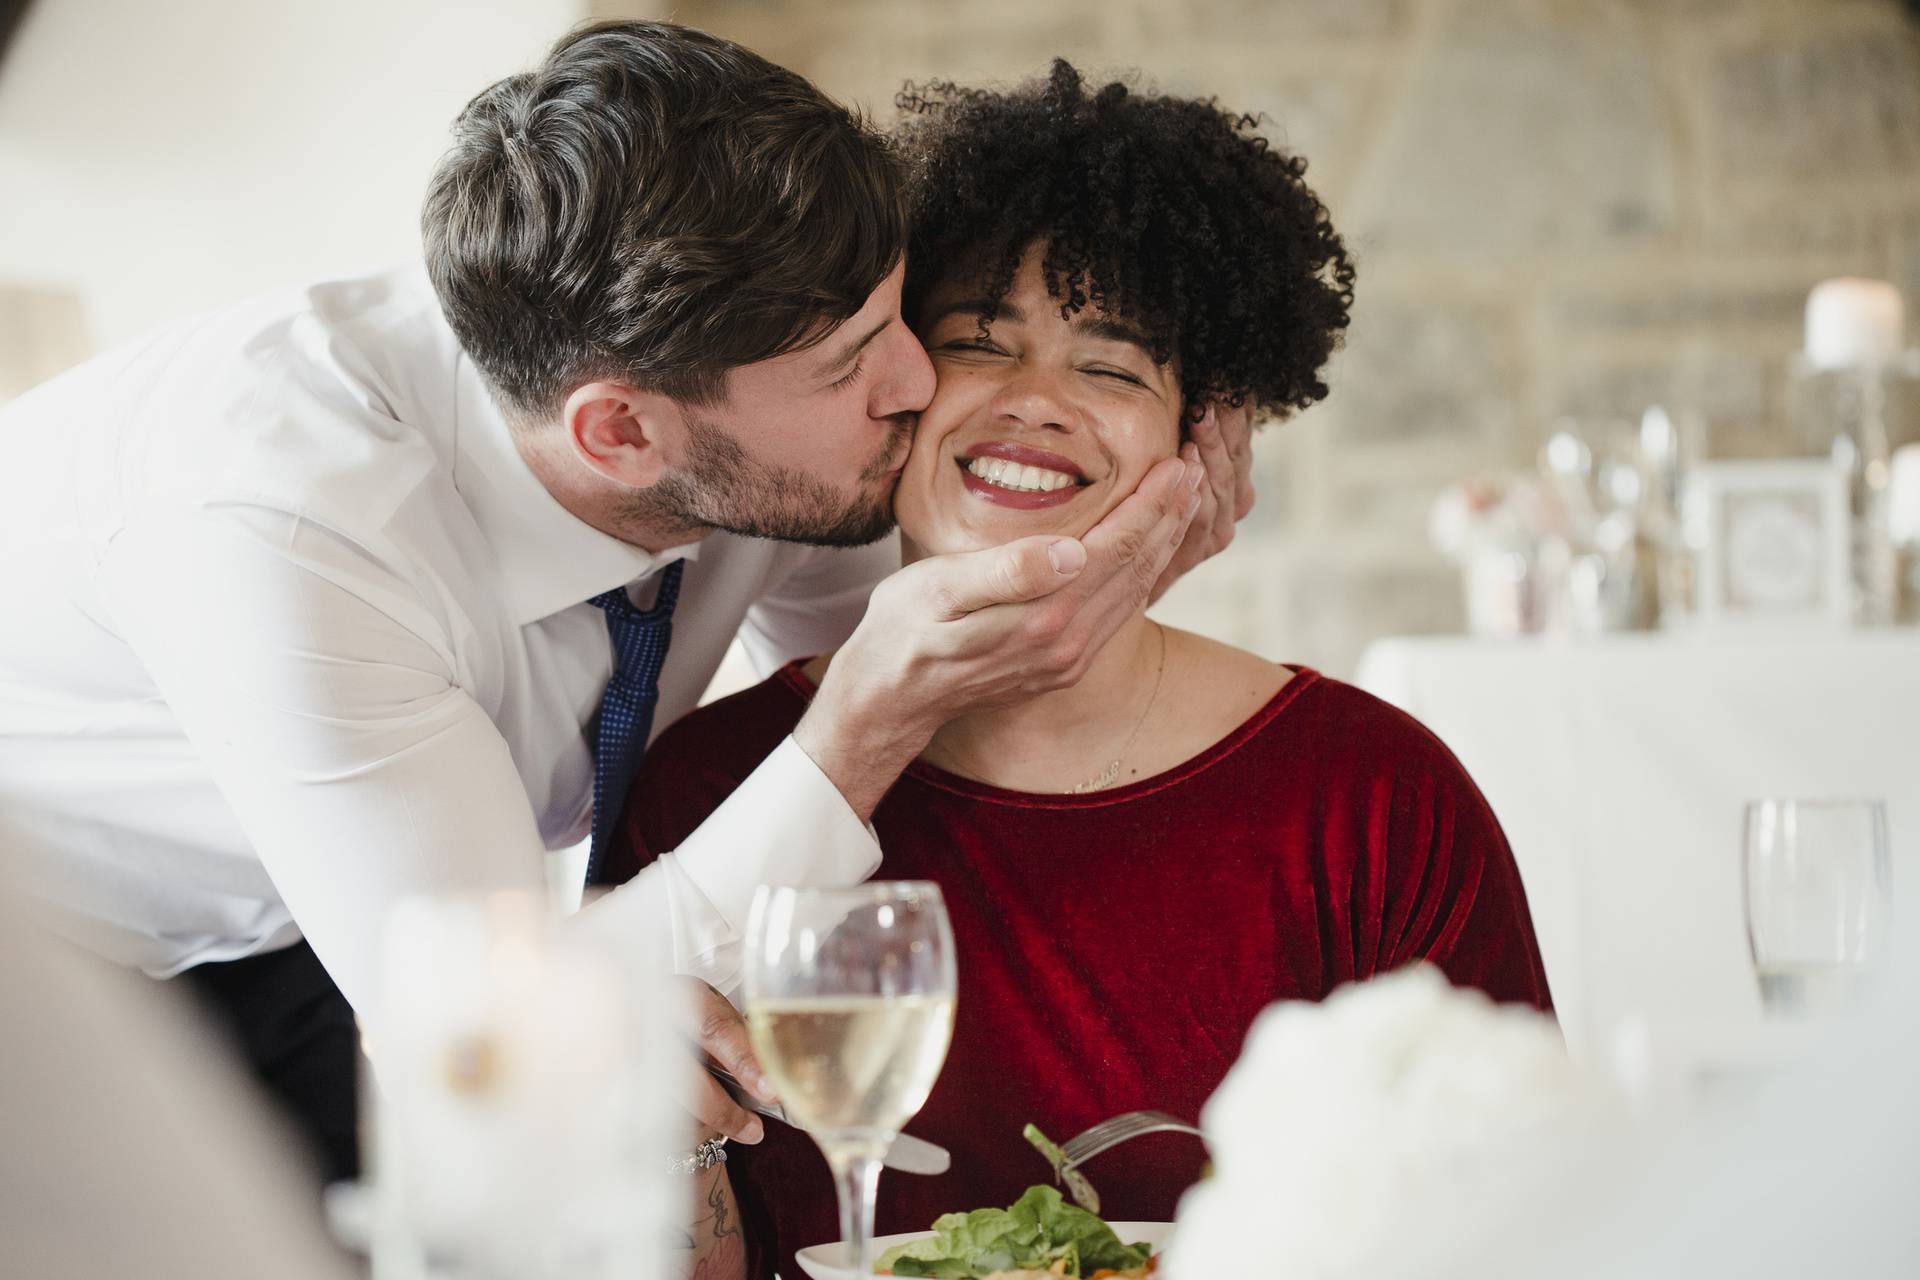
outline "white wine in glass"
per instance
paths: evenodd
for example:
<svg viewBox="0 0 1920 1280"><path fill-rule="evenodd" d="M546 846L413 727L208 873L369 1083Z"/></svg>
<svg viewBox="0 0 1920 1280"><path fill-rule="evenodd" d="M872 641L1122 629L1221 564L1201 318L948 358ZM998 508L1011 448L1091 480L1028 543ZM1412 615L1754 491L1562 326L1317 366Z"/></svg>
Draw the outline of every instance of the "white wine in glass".
<svg viewBox="0 0 1920 1280"><path fill-rule="evenodd" d="M790 1116L813 1136L834 1172L839 1194L843 1236L860 1272L869 1270L875 1192L882 1158L907 1121L924 1105L944 1061L952 1035L956 972L951 928L938 887L927 882L880 882L849 889L760 888L752 905L746 939L745 995L749 1028L756 1052Z"/></svg>

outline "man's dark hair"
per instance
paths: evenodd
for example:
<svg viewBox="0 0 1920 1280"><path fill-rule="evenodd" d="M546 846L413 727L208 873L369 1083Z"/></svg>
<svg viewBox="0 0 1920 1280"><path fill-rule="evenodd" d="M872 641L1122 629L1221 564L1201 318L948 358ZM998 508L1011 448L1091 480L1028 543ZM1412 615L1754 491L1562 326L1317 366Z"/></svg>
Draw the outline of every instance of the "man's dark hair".
<svg viewBox="0 0 1920 1280"><path fill-rule="evenodd" d="M1009 91L967 89L945 82L909 86L896 100L907 117L899 130L912 171L906 314L916 318L928 290L957 269L978 277L989 307L980 318L984 327L1010 287L1025 249L1040 241L1047 287L1069 314L1093 303L1143 327L1161 362L1176 356L1189 411L1216 399L1278 413L1306 407L1328 394L1319 372L1349 324L1355 269L1319 198L1304 182L1305 161L1274 148L1254 132L1258 118L1221 111L1214 102L1143 95L1116 81L1090 93L1071 64L1056 59L1048 77Z"/></svg>
<svg viewBox="0 0 1920 1280"><path fill-rule="evenodd" d="M433 174L422 217L427 266L451 328L513 417L523 422L552 415L575 386L597 378L617 378L702 406L722 400L728 369L804 347L856 312L898 262L906 240L899 172L886 140L803 78L717 36L667 23L621 21L589 25L561 40L537 69L498 82L471 100L453 125L454 142Z"/></svg>

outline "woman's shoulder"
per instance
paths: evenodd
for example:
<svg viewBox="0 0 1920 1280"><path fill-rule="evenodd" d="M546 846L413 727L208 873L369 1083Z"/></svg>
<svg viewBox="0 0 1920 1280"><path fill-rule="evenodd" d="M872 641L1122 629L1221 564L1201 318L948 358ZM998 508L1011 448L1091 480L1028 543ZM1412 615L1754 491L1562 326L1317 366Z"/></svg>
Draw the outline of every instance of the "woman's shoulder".
<svg viewBox="0 0 1920 1280"><path fill-rule="evenodd" d="M1453 799L1480 802L1480 792L1462 763L1440 737L1410 713L1352 684L1316 673L1311 689L1303 691L1299 731L1321 757L1355 780L1376 779L1432 795L1452 794Z"/></svg>
<svg viewBox="0 0 1920 1280"><path fill-rule="evenodd" d="M1276 664L1245 649L1190 633L1179 633L1193 667L1204 673L1205 697L1226 701L1219 713L1290 756L1307 756L1322 766L1347 772L1404 775L1410 771L1427 771L1464 779L1464 771L1446 745L1415 717L1367 691L1302 664Z"/></svg>

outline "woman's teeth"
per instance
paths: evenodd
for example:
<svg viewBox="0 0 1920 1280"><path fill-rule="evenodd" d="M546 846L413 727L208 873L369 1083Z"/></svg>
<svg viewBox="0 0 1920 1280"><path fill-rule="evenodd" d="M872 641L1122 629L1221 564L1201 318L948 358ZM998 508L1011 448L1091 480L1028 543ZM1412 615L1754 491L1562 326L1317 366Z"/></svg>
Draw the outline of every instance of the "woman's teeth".
<svg viewBox="0 0 1920 1280"><path fill-rule="evenodd" d="M967 461L966 468L973 475L990 484L1016 491L1047 492L1062 489L1079 482L1076 477L1067 473L1015 463L1002 459L987 457L977 457Z"/></svg>

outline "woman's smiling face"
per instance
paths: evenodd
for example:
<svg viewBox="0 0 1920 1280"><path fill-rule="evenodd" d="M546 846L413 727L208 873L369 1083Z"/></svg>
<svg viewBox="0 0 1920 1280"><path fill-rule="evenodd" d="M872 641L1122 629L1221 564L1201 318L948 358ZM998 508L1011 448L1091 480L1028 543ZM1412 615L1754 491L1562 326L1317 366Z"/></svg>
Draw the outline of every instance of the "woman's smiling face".
<svg viewBox="0 0 1920 1280"><path fill-rule="evenodd" d="M1155 362L1143 332L1091 305L1063 319L1060 302L1046 290L1039 246L1032 246L982 338L979 322L983 299L969 277L949 276L928 293L916 326L939 378L934 397L919 419L914 445L896 491L894 513L913 556L942 554L998 545L1031 534L1083 535L1133 491L1154 464L1175 454L1180 443L1181 387L1176 368Z"/></svg>

